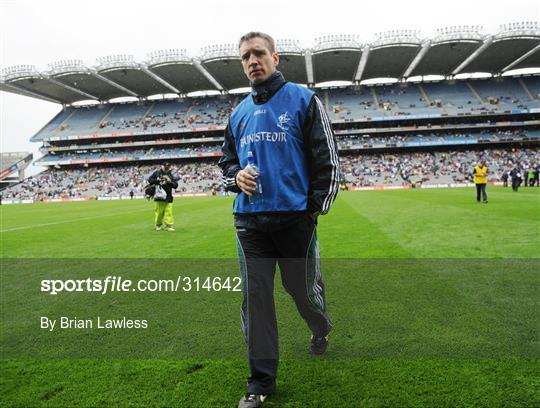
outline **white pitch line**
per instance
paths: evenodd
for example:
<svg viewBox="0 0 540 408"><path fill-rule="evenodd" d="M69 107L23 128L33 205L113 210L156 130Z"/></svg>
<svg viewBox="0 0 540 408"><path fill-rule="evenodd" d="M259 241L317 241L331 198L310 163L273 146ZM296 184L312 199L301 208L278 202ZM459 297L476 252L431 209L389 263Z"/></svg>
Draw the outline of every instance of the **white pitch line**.
<svg viewBox="0 0 540 408"><path fill-rule="evenodd" d="M108 214L97 216L89 217L85 217L74 219L55 222L39 224L32 225L12 228L0 230L0 233L8 232L27 229L33 228L37 228L46 226L62 224L66 223L77 222L85 220L101 218L120 215L128 214L137 212L148 211L148 209L143 209L141 210L137 210L126 212Z"/></svg>

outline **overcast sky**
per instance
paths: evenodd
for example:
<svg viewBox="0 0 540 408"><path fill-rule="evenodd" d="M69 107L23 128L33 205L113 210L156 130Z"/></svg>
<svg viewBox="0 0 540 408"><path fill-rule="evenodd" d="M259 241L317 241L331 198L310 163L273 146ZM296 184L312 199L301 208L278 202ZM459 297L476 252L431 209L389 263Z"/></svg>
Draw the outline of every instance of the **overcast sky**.
<svg viewBox="0 0 540 408"><path fill-rule="evenodd" d="M290 38L299 40L304 47L310 47L316 37L331 34L358 34L361 42L373 42L375 33L395 29L407 29L420 30L425 37L435 36L437 28L455 25L481 25L486 33L496 33L500 24L523 21L540 21L540 2L536 0L499 1L495 0L402 1L392 0L377 1L345 0L334 1L278 0L264 2L225 0L156 1L72 0L0 0L0 68L23 64L35 65L38 70L45 70L48 63L63 59L82 59L87 65L95 65L97 57L115 54L133 54L137 60L143 60L150 51L172 48L183 48L193 55L200 55L200 48L209 45L236 42L241 34L253 30L268 32L276 38ZM1 151L32 151L37 158L39 145L28 140L61 109L60 105L0 91Z"/></svg>

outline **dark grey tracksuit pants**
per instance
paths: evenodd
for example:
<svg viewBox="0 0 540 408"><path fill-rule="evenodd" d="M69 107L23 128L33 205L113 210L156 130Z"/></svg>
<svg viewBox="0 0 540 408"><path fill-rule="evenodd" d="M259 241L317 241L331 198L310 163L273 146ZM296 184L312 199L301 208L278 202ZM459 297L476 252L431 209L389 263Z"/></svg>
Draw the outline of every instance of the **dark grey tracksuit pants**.
<svg viewBox="0 0 540 408"><path fill-rule="evenodd" d="M318 337L328 334L331 329L331 322L327 312L325 297L325 291L320 272L319 253L315 222L306 214L301 214L297 223L276 231L262 231L255 229L237 228L237 236L240 267L243 286L243 300L241 310L242 327L247 345L250 373L248 380L248 392L259 394L266 394L274 392L278 363L278 335L273 294L276 263L279 265L282 283L285 289L292 297L300 314L306 322L312 333Z"/></svg>
<svg viewBox="0 0 540 408"><path fill-rule="evenodd" d="M481 201L481 197L483 201L487 201L488 199L486 189L486 184L484 183L482 184L476 184L477 200L479 202Z"/></svg>

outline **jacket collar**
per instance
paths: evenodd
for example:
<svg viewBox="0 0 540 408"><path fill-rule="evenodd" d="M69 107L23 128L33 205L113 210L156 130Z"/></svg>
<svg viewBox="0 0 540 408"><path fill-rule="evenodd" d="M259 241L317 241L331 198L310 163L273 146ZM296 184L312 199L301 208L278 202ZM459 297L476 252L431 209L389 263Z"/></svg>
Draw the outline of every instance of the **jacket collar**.
<svg viewBox="0 0 540 408"><path fill-rule="evenodd" d="M253 98L256 103L263 103L269 100L286 82L282 73L276 70L268 79L261 83L255 85L251 83L252 90L251 93Z"/></svg>

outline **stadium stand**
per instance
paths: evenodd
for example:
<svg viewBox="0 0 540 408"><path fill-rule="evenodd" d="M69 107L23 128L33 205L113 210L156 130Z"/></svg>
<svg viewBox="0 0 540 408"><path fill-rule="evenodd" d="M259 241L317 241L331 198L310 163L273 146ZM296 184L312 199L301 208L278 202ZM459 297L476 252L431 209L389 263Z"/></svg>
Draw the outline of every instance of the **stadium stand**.
<svg viewBox="0 0 540 408"><path fill-rule="evenodd" d="M317 93L331 119L342 158L342 180L352 187L418 183L425 185L462 183L467 180L467 169L481 154L498 173L510 162L531 168L539 166L538 148L540 141L540 75L502 75L510 68L539 68L537 60L515 50L527 48L529 53L540 44L540 29L536 22L501 27L496 47L479 35L477 40L486 50L476 55L472 46L465 56L461 47L444 46L447 41L466 44L472 31L466 30L461 38L460 28L443 31L433 42L434 46L418 47L417 58L412 58L409 34L395 31L369 45L371 52L367 53L349 36L319 39L309 53L297 46L279 49L285 63L280 66L288 79L307 84ZM79 61L56 62L53 70L43 75L30 66L5 70L0 82L0 90L27 95L63 104L63 109L30 140L43 144L35 164L47 166L48 170L2 192L3 196L15 199L41 199L73 197L119 197L133 191L140 195L146 174L164 160L173 162L181 180L179 193L206 192L219 186L216 164L229 114L246 94L227 92L246 85L235 45L205 48L197 70L189 69L184 58L173 52L152 53L146 62L127 61L125 56L107 57L107 67L94 67L101 75L88 75L83 89L77 81L81 73L92 72ZM491 72L492 77L480 79L457 79L457 73ZM149 96L174 90L179 90L176 98L160 99ZM127 96L139 98L136 102L113 103L110 99ZM73 106L89 95L96 98L93 105ZM187 96L189 92L214 90L206 96ZM329 86L326 81L348 81L348 86ZM384 54L385 37L396 51ZM395 78L394 83L373 83L376 78ZM425 75L441 75L439 80L426 80Z"/></svg>
<svg viewBox="0 0 540 408"><path fill-rule="evenodd" d="M0 155L0 190L16 184L24 179L24 174L25 170L30 164L33 158L33 154L26 152L2 152Z"/></svg>
<svg viewBox="0 0 540 408"><path fill-rule="evenodd" d="M540 152L536 149L513 149L495 149L472 151L456 151L452 150L408 153L398 152L382 154L347 154L340 157L342 182L352 187L369 186L414 184L440 184L463 183L470 181L470 170L481 158L487 161L492 173L491 180L499 180L504 170L509 171L518 164L524 169L534 169L540 162ZM156 169L155 165L122 165L115 166L86 167L71 169L51 169L27 179L18 185L3 191L3 199L35 200L69 198L98 197L128 197L131 190L138 196L143 195L143 188L149 175ZM209 192L214 187L220 191L220 172L214 161L206 160L175 165L174 172L179 178L179 193Z"/></svg>
<svg viewBox="0 0 540 408"><path fill-rule="evenodd" d="M395 185L415 183L416 185L427 184L441 184L464 183L471 181L470 172L481 158L486 160L492 174L490 178L498 181L504 171L510 171L514 166L518 165L525 169L536 169L540 160L540 152L535 149L513 149L503 150L495 149L493 150L467 151L449 151L388 154L358 155L349 155L341 157L341 168L343 181L351 186L362 186Z"/></svg>
<svg viewBox="0 0 540 408"><path fill-rule="evenodd" d="M357 88L350 87L318 90L318 94L326 107L332 122L354 122L390 116L427 115L457 115L461 113L503 112L509 110L540 107L540 100L531 100L517 79L502 82L488 81L463 81L416 84L398 84ZM154 102L107 105L70 109L59 114L39 132L34 136L33 141L44 141L52 137L67 139L71 137L129 131L132 136L171 131L179 129L190 130L225 126L229 114L239 101L239 97L234 95L193 98ZM540 77L528 77L528 86L534 90L540 87ZM422 87L429 101L422 95L419 87ZM477 95L473 92L478 87Z"/></svg>
<svg viewBox="0 0 540 408"><path fill-rule="evenodd" d="M517 141L540 140L540 130L513 129L512 130L478 131L445 131L437 133L419 134L409 133L405 136L401 135L372 136L366 135L345 135L337 138L339 150L355 150L359 149L430 146L436 147L450 145L473 145L481 143L495 143L508 140ZM197 157L206 157L219 156L222 137L216 137L214 145L192 145L188 147L152 147L145 149L136 149L133 143L113 144L106 148L102 144L99 150L95 150L97 145L91 146L75 146L67 147L68 151L55 150L55 154L50 154L41 159L41 163L51 162L60 163L82 160L88 161L97 160L117 161L158 160ZM178 140L177 144L189 143L189 140ZM154 146L159 146L160 141L156 141ZM68 152L75 149L75 152Z"/></svg>
<svg viewBox="0 0 540 408"><path fill-rule="evenodd" d="M509 79L499 80L475 80L471 81L471 85L478 93L485 102L485 103L498 106L501 110L523 109L527 109L530 107L539 107L538 101L531 100L522 86L518 79L510 78Z"/></svg>
<svg viewBox="0 0 540 408"><path fill-rule="evenodd" d="M3 199L37 200L61 198L102 197L128 197L131 190L137 195L143 194L143 188L147 183L147 178L156 169L155 165L121 165L86 168L66 169L59 169L53 168L25 180L21 183L3 192ZM175 167L175 173L179 178L179 186L176 192L191 193L210 190L213 185L217 186L220 180L220 174L214 162L196 162L183 164Z"/></svg>

